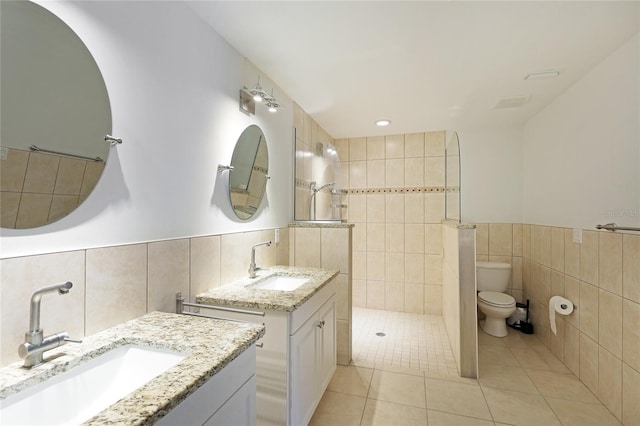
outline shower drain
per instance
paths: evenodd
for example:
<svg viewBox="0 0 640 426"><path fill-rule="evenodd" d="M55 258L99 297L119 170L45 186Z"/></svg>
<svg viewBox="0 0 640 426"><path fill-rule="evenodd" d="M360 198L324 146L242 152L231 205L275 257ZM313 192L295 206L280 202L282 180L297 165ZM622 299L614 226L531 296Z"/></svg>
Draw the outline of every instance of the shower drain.
<svg viewBox="0 0 640 426"><path fill-rule="evenodd" d="M383 337L387 335L383 332L378 332L377 331L376 336Z"/></svg>

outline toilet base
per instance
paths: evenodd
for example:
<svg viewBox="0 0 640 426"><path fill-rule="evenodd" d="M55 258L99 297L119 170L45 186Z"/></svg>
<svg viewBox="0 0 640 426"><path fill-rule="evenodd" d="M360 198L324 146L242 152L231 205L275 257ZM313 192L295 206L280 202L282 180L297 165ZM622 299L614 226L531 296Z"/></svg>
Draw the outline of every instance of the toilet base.
<svg viewBox="0 0 640 426"><path fill-rule="evenodd" d="M479 322L482 329L486 333L495 337L504 337L508 335L508 332L505 318L499 318L486 316L486 319Z"/></svg>

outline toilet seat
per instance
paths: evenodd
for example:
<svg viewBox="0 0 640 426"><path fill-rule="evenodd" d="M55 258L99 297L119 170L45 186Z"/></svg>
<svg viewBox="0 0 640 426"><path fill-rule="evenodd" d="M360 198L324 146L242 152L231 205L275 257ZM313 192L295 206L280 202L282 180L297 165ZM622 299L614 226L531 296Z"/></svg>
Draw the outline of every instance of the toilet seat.
<svg viewBox="0 0 640 426"><path fill-rule="evenodd" d="M516 302L514 298L508 294L497 292L486 291L482 291L478 293L478 299L490 306L499 307L503 307L507 308L510 307L515 306Z"/></svg>

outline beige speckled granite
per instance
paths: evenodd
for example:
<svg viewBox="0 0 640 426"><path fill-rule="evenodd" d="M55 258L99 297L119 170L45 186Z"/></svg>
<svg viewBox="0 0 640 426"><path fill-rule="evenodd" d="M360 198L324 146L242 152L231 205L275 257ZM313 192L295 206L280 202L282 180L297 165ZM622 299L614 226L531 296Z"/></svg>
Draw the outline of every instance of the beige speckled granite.
<svg viewBox="0 0 640 426"><path fill-rule="evenodd" d="M247 278L241 279L198 295L196 299L198 304L231 306L242 308L253 308L265 310L293 312L316 293L333 278L338 275L339 271L320 269L283 266L275 266L258 271L258 277L254 279ZM256 284L273 275L302 276L310 276L309 281L292 291L286 291L259 289L253 288Z"/></svg>
<svg viewBox="0 0 640 426"><path fill-rule="evenodd" d="M154 312L84 338L81 344L69 344L45 353L45 363L28 370L21 367L21 362L0 369L0 399L4 399L20 391L90 360L112 349L129 344L175 351L188 356L176 365L89 420L84 424L93 425L118 424L141 425L151 425L161 418L264 335L264 326L183 315Z"/></svg>

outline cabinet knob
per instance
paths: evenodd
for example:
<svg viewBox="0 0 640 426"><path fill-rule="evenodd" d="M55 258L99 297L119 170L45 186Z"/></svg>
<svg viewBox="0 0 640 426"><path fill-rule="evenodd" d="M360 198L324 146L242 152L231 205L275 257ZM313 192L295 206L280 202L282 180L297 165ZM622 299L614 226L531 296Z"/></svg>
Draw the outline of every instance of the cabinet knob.
<svg viewBox="0 0 640 426"><path fill-rule="evenodd" d="M319 321L318 325L317 323L318 328L323 328L325 324L325 320L321 320L323 321Z"/></svg>

